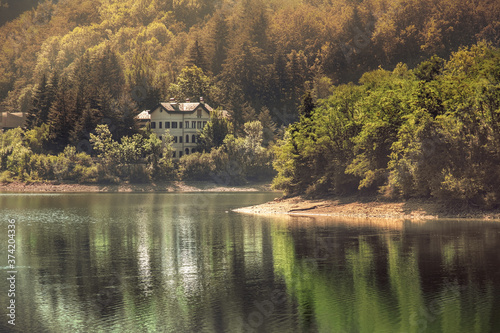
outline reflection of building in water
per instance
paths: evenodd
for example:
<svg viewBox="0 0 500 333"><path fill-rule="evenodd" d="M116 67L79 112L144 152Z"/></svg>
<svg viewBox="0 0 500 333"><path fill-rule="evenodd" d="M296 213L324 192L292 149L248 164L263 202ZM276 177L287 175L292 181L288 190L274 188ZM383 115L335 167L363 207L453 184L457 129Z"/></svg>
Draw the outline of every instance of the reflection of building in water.
<svg viewBox="0 0 500 333"><path fill-rule="evenodd" d="M150 249L149 241L150 233L147 228L147 220L148 216L143 214L140 218L138 222L138 244L137 248L138 258L138 271L140 288L141 288L146 296L151 294L153 286L152 285Z"/></svg>
<svg viewBox="0 0 500 333"><path fill-rule="evenodd" d="M196 238L196 225L186 218L177 225L177 238L176 242L177 248L177 262L178 272L182 277L185 293L188 295L193 295L201 292L201 287L199 278L202 273L203 264L199 259L203 257L199 251L197 244L200 240Z"/></svg>

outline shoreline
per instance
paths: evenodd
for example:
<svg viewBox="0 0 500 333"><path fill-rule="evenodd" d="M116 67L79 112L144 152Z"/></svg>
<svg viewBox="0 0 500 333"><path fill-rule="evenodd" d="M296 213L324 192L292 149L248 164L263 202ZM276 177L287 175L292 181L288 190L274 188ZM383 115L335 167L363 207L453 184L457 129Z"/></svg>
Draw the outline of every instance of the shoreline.
<svg viewBox="0 0 500 333"><path fill-rule="evenodd" d="M305 199L300 196L288 198L278 198L273 201L258 205L234 209L233 211L238 213L273 216L293 216L316 217L341 217L345 218L378 219L417 220L450 219L500 220L500 210L489 211L475 210L451 211L435 201L419 199L412 199L405 201L378 201L376 197L361 198L359 197L350 197L319 199Z"/></svg>
<svg viewBox="0 0 500 333"><path fill-rule="evenodd" d="M208 181L169 181L167 182L145 183L141 184L137 183L103 184L88 184L48 182L32 183L15 182L9 183L0 183L0 193L101 193L150 193L157 192L162 193L167 192L171 193L180 192L272 192L269 183L253 183L242 185L231 186Z"/></svg>

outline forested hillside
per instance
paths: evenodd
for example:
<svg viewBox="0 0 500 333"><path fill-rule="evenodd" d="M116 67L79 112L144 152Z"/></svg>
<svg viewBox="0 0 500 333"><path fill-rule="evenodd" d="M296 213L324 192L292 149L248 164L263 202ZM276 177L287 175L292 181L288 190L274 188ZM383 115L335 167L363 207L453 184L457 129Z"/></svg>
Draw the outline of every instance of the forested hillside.
<svg viewBox="0 0 500 333"><path fill-rule="evenodd" d="M381 69L365 73L360 80L360 85L341 85L334 88L332 96L320 102L314 110L303 113L300 121L290 126L277 151L275 166L279 173L274 182L274 186L290 194L306 193L323 195L327 193L344 194L359 192L378 193L389 198L432 197L448 204L493 208L500 204L500 50L481 43L456 52L447 62L437 56L421 63L413 71L401 63L392 72Z"/></svg>
<svg viewBox="0 0 500 333"><path fill-rule="evenodd" d="M448 0L303 0L236 0L175 1L155 0L63 0L56 2L46 1L0 28L0 100L7 111L35 111L34 125L50 121L54 137L59 137L61 150L66 143L76 142L104 118L114 124L115 131L121 136L129 128L131 116L139 110L171 97L183 98L204 96L208 102L231 111L237 128L241 130L243 122L256 119L262 110L269 109L278 125L294 120L301 97L306 90L312 90L314 99L328 97L330 85L357 81L364 72L378 68L392 69L400 61L411 67L435 54L445 57L463 45L470 45L484 39L496 45L500 44L500 2L493 0L462 1ZM185 68L195 65L203 71ZM63 127L67 133L59 133Z"/></svg>
<svg viewBox="0 0 500 333"><path fill-rule="evenodd" d="M28 130L5 133L0 164L4 179L76 179L83 181L133 179L138 164L147 165L143 179L152 179L162 174L189 179L201 179L222 174L238 181L270 173L270 162L275 151L276 187L290 194L378 192L388 197L429 197L490 208L500 203L499 81L500 2L495 0L458 1L454 0L208 0L204 1L132 0L63 0L56 2L46 1L0 27L0 105L4 110L29 112ZM160 140L149 133L136 134L133 118L137 113L171 97L197 99L202 95L209 104L230 111L230 123L214 118L201 138L200 152L183 158L177 171L162 149ZM274 149L275 137L281 137L286 135ZM221 127L227 136L212 132Z"/></svg>

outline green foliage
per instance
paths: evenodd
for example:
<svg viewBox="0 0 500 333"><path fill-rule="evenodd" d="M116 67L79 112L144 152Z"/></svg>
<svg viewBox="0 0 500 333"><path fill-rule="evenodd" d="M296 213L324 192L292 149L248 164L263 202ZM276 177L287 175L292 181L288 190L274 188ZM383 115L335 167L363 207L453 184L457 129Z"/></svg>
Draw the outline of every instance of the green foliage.
<svg viewBox="0 0 500 333"><path fill-rule="evenodd" d="M170 84L169 93L181 102L189 98L191 101L196 102L202 96L208 102L210 102L211 98L214 94L214 87L210 78L204 74L204 70L194 65L193 66L184 68L179 75L175 84Z"/></svg>
<svg viewBox="0 0 500 333"><path fill-rule="evenodd" d="M500 205L500 139L499 131L500 109L500 50L483 43L471 47L461 49L436 69L441 60L435 57L419 65L415 71L410 71L403 65L398 65L393 72L378 70L363 75L360 86L342 85L333 89L333 95L327 100L321 101L310 117L302 117L300 121L290 126L284 139L277 144L274 166L279 173L273 182L275 188L284 190L287 194L306 193L314 194L327 192L342 193L350 192L357 187L361 190L378 191L388 197L434 197L448 204L477 206L491 208Z"/></svg>
<svg viewBox="0 0 500 333"><path fill-rule="evenodd" d="M6 170L0 173L0 183L9 183L13 181L13 177L12 172Z"/></svg>
<svg viewBox="0 0 500 333"><path fill-rule="evenodd" d="M256 119L243 119L243 105L247 104L257 111L266 106L269 110L286 108L287 112L298 115L301 96L308 90L314 91L315 98L326 98L331 82L344 83L358 80L362 74L377 67L392 68L402 61L412 65L435 54L445 58L461 46L468 46L484 39L498 45L500 8L495 1L483 0L465 2L446 0L439 2L428 0L392 1L367 0L309 1L215 0L177 1L127 0L115 1L83 0L78 2L66 1L44 1L0 27L0 101L9 111L30 110L29 128L48 122L51 126L52 150L60 153L69 142L75 145L84 140L97 124L113 122L112 132L120 137L131 134L131 115L155 105L173 94L180 99L205 97L209 103L220 105L233 112L237 132L241 131L244 122ZM208 91L204 81L195 89L186 90L180 77L185 68L194 65L201 69L210 83ZM419 80L431 80L439 70L437 58L422 66ZM17 1L15 6L25 9L25 1ZM276 117L279 126L287 121Z"/></svg>
<svg viewBox="0 0 500 333"><path fill-rule="evenodd" d="M49 127L46 123L25 132L24 139L32 151L36 153L42 153L46 148L49 142Z"/></svg>
<svg viewBox="0 0 500 333"><path fill-rule="evenodd" d="M223 111L219 110L216 110L210 113L210 120L202 130L199 135L199 139L198 148L199 151L208 152L213 148L216 148L222 145L227 135L233 132L233 126L229 119L224 115Z"/></svg>
<svg viewBox="0 0 500 333"><path fill-rule="evenodd" d="M173 174L172 147L172 137L165 132L163 143L155 134L150 134L148 138L137 134L131 137L123 137L120 143L114 141L107 125L98 125L95 131L97 134L90 134L91 138L90 141L94 150L97 155L97 165L101 179L113 182L117 182L121 179L127 179L140 182L150 179L159 180L166 180L171 178Z"/></svg>
<svg viewBox="0 0 500 333"><path fill-rule="evenodd" d="M196 153L185 155L180 159L179 164L179 177L184 180L206 180L210 179L211 174L213 171L213 162L211 154L205 153L196 152Z"/></svg>
<svg viewBox="0 0 500 333"><path fill-rule="evenodd" d="M262 146L272 146L278 135L276 128L303 114L303 119L286 130L286 138L278 143L275 186L290 192L349 192L359 188L412 195L427 193L444 198L452 192L470 203L493 202L497 196L491 186L483 186L489 176L493 185L498 171L493 167L499 142L498 85L498 51L477 41L485 40L498 46L500 8L495 1L414 0L404 1L271 1L253 0L221 1L113 1L85 0L81 1L42 2L34 9L23 13L16 19L0 27L0 103L9 111L29 111L28 128L36 131L22 133L18 142L1 145L1 170L9 170L17 178L52 176L51 172L35 175L27 160L44 169L43 153L60 153L70 144L77 147L87 144L97 125L107 124L112 137L109 143L104 135L96 145L99 151L86 179L118 179L170 178L172 167L168 145L157 144L159 139L134 137L133 116L170 97L197 101L202 95L210 105L220 105L232 115L234 137L224 144L224 130L204 148L211 157L213 164L223 168L231 161L241 165L222 172L246 178L243 165L259 162L244 160L242 151L248 153L244 123L259 120L263 126ZM413 156L422 156L422 147L435 140L447 142L450 153L448 170L437 170L440 176L421 182L419 175L430 172ZM412 72L398 63L405 62L412 67L429 57ZM302 104L300 99L308 90L312 92ZM341 85L359 80L361 86ZM332 82L338 85L328 98ZM489 171L480 177L477 168ZM93 175L93 166L99 169L98 176ZM424 125L414 114L423 115ZM450 60L442 61L456 51ZM449 185L456 181L460 188ZM380 68L396 68L390 72Z"/></svg>
<svg viewBox="0 0 500 333"><path fill-rule="evenodd" d="M244 124L245 133L244 137L236 137L232 134L227 134L221 146L212 148L209 152L200 152L183 156L179 162L179 177L182 179L197 180L210 180L220 185L240 184L250 180L256 180L267 179L274 175L271 164L273 158L271 151L262 147L263 135L263 129L262 124L258 121L248 122Z"/></svg>

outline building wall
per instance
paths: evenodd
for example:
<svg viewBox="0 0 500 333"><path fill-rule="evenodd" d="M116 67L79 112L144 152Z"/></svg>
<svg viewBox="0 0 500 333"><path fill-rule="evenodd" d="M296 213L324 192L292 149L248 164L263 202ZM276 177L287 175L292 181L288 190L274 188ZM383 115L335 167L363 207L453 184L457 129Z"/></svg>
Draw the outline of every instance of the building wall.
<svg viewBox="0 0 500 333"><path fill-rule="evenodd" d="M186 154L186 150L187 148L190 155L193 152L197 145L197 141L193 142L193 137L197 137L199 133L210 119L209 113L203 109L199 108L193 112L167 112L160 107L151 112L151 130L159 137L163 138L165 131L169 131L174 138L173 147L175 151L175 158L179 158ZM198 114L198 109L201 110L201 114ZM195 128L192 127L194 123Z"/></svg>
<svg viewBox="0 0 500 333"><path fill-rule="evenodd" d="M25 124L27 118L27 114L26 113L16 112L14 113L2 112L0 114L0 129L10 129L18 127L23 127Z"/></svg>

